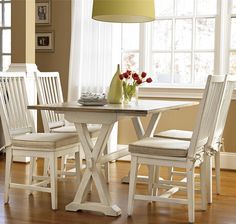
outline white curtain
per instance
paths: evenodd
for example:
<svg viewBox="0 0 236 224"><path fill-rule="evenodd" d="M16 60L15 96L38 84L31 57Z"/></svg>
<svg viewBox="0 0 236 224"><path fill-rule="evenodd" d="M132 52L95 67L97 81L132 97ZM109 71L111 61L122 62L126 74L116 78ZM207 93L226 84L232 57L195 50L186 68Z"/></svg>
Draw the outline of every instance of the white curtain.
<svg viewBox="0 0 236 224"><path fill-rule="evenodd" d="M104 23L92 20L91 16L92 14L92 0L72 0L72 31L71 38L70 61L68 93L68 101L77 100L82 92L86 92L88 91L100 93L104 93L109 85L111 79L114 72L112 66L112 23Z"/></svg>

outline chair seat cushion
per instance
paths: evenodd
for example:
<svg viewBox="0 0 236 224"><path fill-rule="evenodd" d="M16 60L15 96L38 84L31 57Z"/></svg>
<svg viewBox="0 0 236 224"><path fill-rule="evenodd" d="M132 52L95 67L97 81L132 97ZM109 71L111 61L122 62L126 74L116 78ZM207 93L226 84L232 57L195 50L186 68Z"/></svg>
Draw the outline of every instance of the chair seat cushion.
<svg viewBox="0 0 236 224"><path fill-rule="evenodd" d="M174 130L169 130L161 132L158 133L154 135L154 137L169 138L183 140L187 140L187 141L191 140L192 136L192 133L194 132L190 131L178 130L172 129Z"/></svg>
<svg viewBox="0 0 236 224"><path fill-rule="evenodd" d="M67 125L65 126L64 126L56 128L51 129L52 132L55 133L77 133L76 129L74 125ZM88 130L92 138L93 137L97 137L99 132L101 128L101 125L88 125Z"/></svg>
<svg viewBox="0 0 236 224"><path fill-rule="evenodd" d="M187 155L190 143L189 141L178 140L163 138L150 137L135 142L130 144L129 145L129 152L134 153L150 155L156 156L177 157L187 157Z"/></svg>
<svg viewBox="0 0 236 224"><path fill-rule="evenodd" d="M33 133L31 134L27 134L15 136L12 139L12 146L15 147L24 147L27 151L27 148L32 149L32 148L42 150L54 150L61 147L78 143L79 139L77 134L63 133Z"/></svg>

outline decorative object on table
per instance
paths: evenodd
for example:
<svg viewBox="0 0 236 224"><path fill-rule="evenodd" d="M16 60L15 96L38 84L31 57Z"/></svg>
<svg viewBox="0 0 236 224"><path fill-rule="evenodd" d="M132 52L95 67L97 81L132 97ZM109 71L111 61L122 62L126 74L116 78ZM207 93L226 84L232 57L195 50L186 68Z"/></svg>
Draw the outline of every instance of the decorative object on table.
<svg viewBox="0 0 236 224"><path fill-rule="evenodd" d="M51 4L49 0L37 0L35 4L35 21L36 25L50 25L51 21Z"/></svg>
<svg viewBox="0 0 236 224"><path fill-rule="evenodd" d="M78 103L79 103L86 106L102 106L108 103L107 102L106 96L103 92L103 94L87 92L86 93L82 93L81 97L78 101Z"/></svg>
<svg viewBox="0 0 236 224"><path fill-rule="evenodd" d="M108 95L108 102L112 104L121 104L122 102L122 97L123 99L122 92L122 83L119 77L121 73L120 72L120 65L118 63L117 67L117 70L113 77L111 82L110 85Z"/></svg>
<svg viewBox="0 0 236 224"><path fill-rule="evenodd" d="M140 75L135 72L133 72L129 70L127 70L127 71L119 76L120 80L122 80L123 91L124 103L128 103L133 99L131 98L136 98L137 100L137 90L138 86L145 82L147 83L151 83L152 81L153 80L149 77L150 78L146 78L147 75L146 72L142 72Z"/></svg>
<svg viewBox="0 0 236 224"><path fill-rule="evenodd" d="M35 39L36 37L35 42L35 46L36 44L35 48L37 52L53 52L54 50L54 32L52 31L48 32L36 32Z"/></svg>
<svg viewBox="0 0 236 224"><path fill-rule="evenodd" d="M136 23L149 22L155 20L155 13L154 0L143 0L139 1L135 0L119 0L121 1L115 0L94 0L93 3L93 7L92 18L96 20L107 22L129 23Z"/></svg>

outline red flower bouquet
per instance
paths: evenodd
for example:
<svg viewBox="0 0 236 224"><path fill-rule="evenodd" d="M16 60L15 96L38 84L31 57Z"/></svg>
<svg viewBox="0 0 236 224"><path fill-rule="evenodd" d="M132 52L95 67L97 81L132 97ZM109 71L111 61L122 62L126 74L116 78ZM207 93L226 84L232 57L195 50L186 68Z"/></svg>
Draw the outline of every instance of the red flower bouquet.
<svg viewBox="0 0 236 224"><path fill-rule="evenodd" d="M120 80L122 80L123 90L124 102L126 103L130 101L131 101L132 97L136 94L136 87L146 82L147 83L151 83L152 81L153 80L149 77L150 78L146 78L147 76L148 75L144 72L143 71L140 75L135 72L133 72L129 70L128 70L119 76Z"/></svg>

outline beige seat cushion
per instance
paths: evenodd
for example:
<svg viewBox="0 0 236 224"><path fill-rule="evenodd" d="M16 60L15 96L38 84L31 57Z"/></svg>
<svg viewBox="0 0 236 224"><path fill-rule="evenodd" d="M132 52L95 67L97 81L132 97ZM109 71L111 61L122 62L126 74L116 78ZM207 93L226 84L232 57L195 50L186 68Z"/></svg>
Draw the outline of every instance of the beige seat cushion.
<svg viewBox="0 0 236 224"><path fill-rule="evenodd" d="M54 150L60 147L78 143L79 141L78 136L77 134L65 133L34 133L30 134L26 134L22 135L14 136L12 140L12 146L15 147L22 147L31 149L32 148L42 150Z"/></svg>
<svg viewBox="0 0 236 224"><path fill-rule="evenodd" d="M132 153L144 154L156 156L178 157L187 157L187 155L190 143L189 141L176 140L163 138L149 137L151 138L146 138L135 142L130 144L129 145L129 151Z"/></svg>
<svg viewBox="0 0 236 224"><path fill-rule="evenodd" d="M75 133L77 132L75 126L73 125L67 125L65 126L64 126L52 129L52 132L55 133ZM101 128L101 125L88 125L88 130L90 134L91 137L97 137Z"/></svg>
<svg viewBox="0 0 236 224"><path fill-rule="evenodd" d="M176 130L172 129L174 130L169 130L161 132L158 133L153 136L155 137L170 138L182 140L187 140L187 141L191 140L192 136L192 131Z"/></svg>

